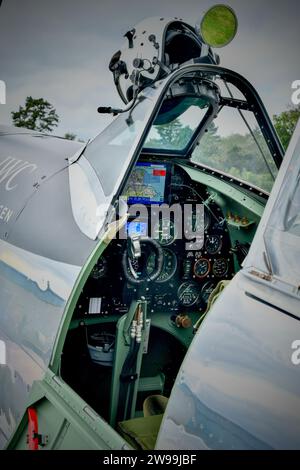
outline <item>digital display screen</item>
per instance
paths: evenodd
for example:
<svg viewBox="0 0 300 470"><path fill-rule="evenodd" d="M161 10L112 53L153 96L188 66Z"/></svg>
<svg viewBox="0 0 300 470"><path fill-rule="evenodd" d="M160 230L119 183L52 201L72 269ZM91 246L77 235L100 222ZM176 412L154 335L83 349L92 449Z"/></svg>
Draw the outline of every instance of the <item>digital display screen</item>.
<svg viewBox="0 0 300 470"><path fill-rule="evenodd" d="M129 237L143 236L147 236L148 226L147 227L147 222L133 221L127 223L127 233Z"/></svg>
<svg viewBox="0 0 300 470"><path fill-rule="evenodd" d="M137 163L129 180L125 192L128 204L143 204L147 205L154 204L160 204L164 202L165 186L166 183L167 169L166 165L150 163Z"/></svg>

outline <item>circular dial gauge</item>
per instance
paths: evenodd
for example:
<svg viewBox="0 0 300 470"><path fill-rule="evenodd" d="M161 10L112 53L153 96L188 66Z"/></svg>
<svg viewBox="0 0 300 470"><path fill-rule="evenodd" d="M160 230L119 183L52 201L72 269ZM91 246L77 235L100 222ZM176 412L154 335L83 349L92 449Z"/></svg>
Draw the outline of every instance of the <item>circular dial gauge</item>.
<svg viewBox="0 0 300 470"><path fill-rule="evenodd" d="M135 258L131 260L131 267L130 269L130 266L127 266L127 270L130 274L132 267L132 269L136 274L140 274L141 269L140 268L140 259L137 259ZM149 275L149 272L148 273ZM151 275L151 272L150 273Z"/></svg>
<svg viewBox="0 0 300 470"><path fill-rule="evenodd" d="M222 247L222 241L220 236L218 235L209 235L206 240L205 245L205 247L208 253L212 255L214 255L220 251Z"/></svg>
<svg viewBox="0 0 300 470"><path fill-rule="evenodd" d="M174 222L167 218L163 218L155 225L154 229L153 238L159 241L159 242L162 246L166 246L172 244L177 237L177 233L176 228Z"/></svg>
<svg viewBox="0 0 300 470"><path fill-rule="evenodd" d="M96 280L103 278L106 274L107 273L108 265L106 258L103 258L103 257L99 259L97 263L94 267L91 272L91 277Z"/></svg>
<svg viewBox="0 0 300 470"><path fill-rule="evenodd" d="M228 264L227 260L223 258L219 258L214 261L213 269L213 273L216 277L221 278L225 276L227 274L228 270Z"/></svg>
<svg viewBox="0 0 300 470"><path fill-rule="evenodd" d="M185 222L185 228L186 232L190 234L193 233L199 238L203 238L204 233L208 228L210 224L210 215L206 208L204 208L204 218L200 217L201 216L198 217L196 212L194 211L193 210L192 216L187 216Z"/></svg>
<svg viewBox="0 0 300 470"><path fill-rule="evenodd" d="M195 283L187 282L181 285L178 290L178 298L182 306L186 307L190 307L196 304L199 298L199 292L198 287Z"/></svg>
<svg viewBox="0 0 300 470"><path fill-rule="evenodd" d="M207 304L209 297L213 291L215 287L215 284L211 282L206 282L202 287L201 291L201 295L202 301L206 304Z"/></svg>
<svg viewBox="0 0 300 470"><path fill-rule="evenodd" d="M163 260L163 266L162 271L160 275L155 282L159 283L163 283L168 281L172 278L176 271L177 267L177 259L176 255L172 251L168 249L164 249L163 252L164 259ZM153 271L155 267L155 255L151 255L149 258L147 266L147 272L153 272Z"/></svg>
<svg viewBox="0 0 300 470"><path fill-rule="evenodd" d="M184 185L184 180L182 176L179 174L177 173L173 175L171 181L172 186L177 186L182 187L180 186Z"/></svg>
<svg viewBox="0 0 300 470"><path fill-rule="evenodd" d="M205 258L201 258L195 263L194 268L194 272L195 276L201 279L205 277L209 274L211 266L210 265L210 261Z"/></svg>

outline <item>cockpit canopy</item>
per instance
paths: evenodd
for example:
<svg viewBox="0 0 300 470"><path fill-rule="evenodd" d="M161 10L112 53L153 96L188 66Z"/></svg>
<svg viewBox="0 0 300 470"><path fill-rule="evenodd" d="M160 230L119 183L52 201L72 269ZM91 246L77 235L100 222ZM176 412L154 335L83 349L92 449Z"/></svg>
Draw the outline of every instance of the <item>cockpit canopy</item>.
<svg viewBox="0 0 300 470"><path fill-rule="evenodd" d="M86 147L78 164L85 159L95 173L103 190L103 207L106 212L109 203L122 194L126 178L141 152L153 156L157 155L172 159L178 158L187 160L203 169L207 169L238 184L268 195L272 187L283 156L283 150L266 111L257 93L248 81L236 73L218 66L200 64L185 66L141 92L132 108L116 117L114 121ZM74 187L78 187L77 180Z"/></svg>

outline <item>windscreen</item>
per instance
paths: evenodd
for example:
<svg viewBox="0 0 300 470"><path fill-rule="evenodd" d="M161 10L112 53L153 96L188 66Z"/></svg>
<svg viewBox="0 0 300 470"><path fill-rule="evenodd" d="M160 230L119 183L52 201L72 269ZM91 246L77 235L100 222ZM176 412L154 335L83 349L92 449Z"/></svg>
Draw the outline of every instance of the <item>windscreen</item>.
<svg viewBox="0 0 300 470"><path fill-rule="evenodd" d="M112 194L120 176L128 165L130 159L131 153L135 148L135 144L138 137L143 128L146 116L152 106L152 101L142 96L133 110L129 113L119 115L110 125L87 146L84 155L94 169L98 177L106 197Z"/></svg>
<svg viewBox="0 0 300 470"><path fill-rule="evenodd" d="M171 151L181 153L188 147L198 129L209 111L210 106L209 101L202 97L180 97L178 98L165 100L159 114L150 131L145 144L145 149L150 150L158 150L166 153Z"/></svg>
<svg viewBox="0 0 300 470"><path fill-rule="evenodd" d="M231 176L252 186L252 185L269 193L272 188L278 172L271 153L253 112L247 111L241 111L236 108L225 106L220 109L218 114L198 143L192 155L192 161L203 165Z"/></svg>

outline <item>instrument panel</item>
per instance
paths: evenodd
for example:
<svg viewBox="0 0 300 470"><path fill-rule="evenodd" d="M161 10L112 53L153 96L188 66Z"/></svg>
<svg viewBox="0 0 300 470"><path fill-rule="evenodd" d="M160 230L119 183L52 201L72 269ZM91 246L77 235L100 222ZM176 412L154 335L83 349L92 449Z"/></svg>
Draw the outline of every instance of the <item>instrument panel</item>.
<svg viewBox="0 0 300 470"><path fill-rule="evenodd" d="M190 204L193 208L197 204L204 204L204 237L197 249L191 249L185 238L178 238L178 225L173 219L161 217L155 220L151 226L152 218L149 213L148 220L129 220L127 224L127 231L129 235L154 235L163 249L163 267L161 273L155 282L149 283L145 295L149 303L149 312L162 311L172 313L181 313L188 310L203 312L206 308L209 296L220 280L233 278L234 272L233 256L231 252L231 245L226 220L220 207L214 202L210 202L209 195L205 187L191 180L184 170L176 165L159 163L155 165L155 178L160 174L163 179L164 185L155 179L155 189L143 188L145 194L151 195L151 199L164 199L160 202L170 205L178 204L183 208L184 204ZM126 313L132 300L137 294L137 287L128 282L122 271L121 260L127 245L127 240L114 240L107 249L92 271L90 277L90 288L95 294L88 293L87 298L92 295L101 298L101 310L98 314L108 315L112 313ZM141 194L141 188L137 189L135 180L135 188L126 188L133 203L137 202L137 194ZM140 183L145 185L145 180L149 182L149 164L143 180L141 173L144 169L143 165L138 165ZM192 212L188 227L183 225L182 229L194 230L197 222L196 214ZM151 255L147 262L147 271L150 275L155 267L155 256ZM158 197L154 195L155 190L159 191Z"/></svg>

